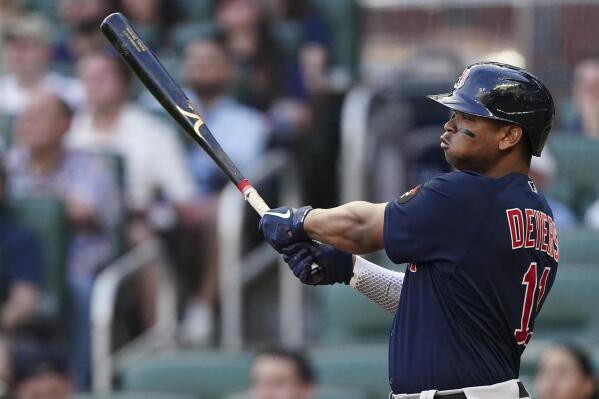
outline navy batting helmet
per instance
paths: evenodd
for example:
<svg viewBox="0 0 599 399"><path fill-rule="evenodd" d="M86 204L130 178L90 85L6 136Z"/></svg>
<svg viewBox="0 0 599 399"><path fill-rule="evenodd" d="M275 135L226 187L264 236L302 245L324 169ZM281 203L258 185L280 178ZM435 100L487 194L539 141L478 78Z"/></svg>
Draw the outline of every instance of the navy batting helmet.
<svg viewBox="0 0 599 399"><path fill-rule="evenodd" d="M492 62L482 62L468 66L456 82L452 93L427 96L453 110L487 118L516 124L522 127L531 147L533 155L540 156L549 134L555 114L553 99L548 90L538 78L523 69L510 65Z"/></svg>

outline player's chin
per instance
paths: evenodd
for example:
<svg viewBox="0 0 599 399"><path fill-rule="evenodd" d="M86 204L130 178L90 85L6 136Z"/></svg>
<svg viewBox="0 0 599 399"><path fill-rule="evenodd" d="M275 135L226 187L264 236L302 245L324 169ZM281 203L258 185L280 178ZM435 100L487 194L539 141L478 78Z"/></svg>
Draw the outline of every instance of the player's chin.
<svg viewBox="0 0 599 399"><path fill-rule="evenodd" d="M455 155L453 152L449 147L450 146L443 146L441 147L444 153L445 158L448 163L453 165L453 162L456 160Z"/></svg>
<svg viewBox="0 0 599 399"><path fill-rule="evenodd" d="M450 165L456 169L460 170L468 163L467 160L462 157L460 153L458 153L450 148L444 150L444 154L445 158L449 165Z"/></svg>

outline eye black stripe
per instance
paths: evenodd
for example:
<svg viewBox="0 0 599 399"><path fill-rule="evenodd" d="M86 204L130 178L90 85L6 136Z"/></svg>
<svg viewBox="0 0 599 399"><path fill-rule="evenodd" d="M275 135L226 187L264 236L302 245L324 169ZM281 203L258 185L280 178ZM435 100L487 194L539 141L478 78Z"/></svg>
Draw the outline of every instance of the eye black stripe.
<svg viewBox="0 0 599 399"><path fill-rule="evenodd" d="M470 130L465 128L460 128L459 127L458 132L466 135L472 138L475 138L476 136L476 134Z"/></svg>

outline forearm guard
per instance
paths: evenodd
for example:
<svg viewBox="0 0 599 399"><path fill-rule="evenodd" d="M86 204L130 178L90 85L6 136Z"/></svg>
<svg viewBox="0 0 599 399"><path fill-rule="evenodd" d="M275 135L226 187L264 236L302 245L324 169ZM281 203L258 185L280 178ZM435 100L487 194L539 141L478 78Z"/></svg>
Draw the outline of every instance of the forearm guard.
<svg viewBox="0 0 599 399"><path fill-rule="evenodd" d="M353 276L350 281L350 285L359 292L389 312L393 314L397 311L398 306L405 273L398 272L387 269L372 263L358 256L357 255L353 271Z"/></svg>

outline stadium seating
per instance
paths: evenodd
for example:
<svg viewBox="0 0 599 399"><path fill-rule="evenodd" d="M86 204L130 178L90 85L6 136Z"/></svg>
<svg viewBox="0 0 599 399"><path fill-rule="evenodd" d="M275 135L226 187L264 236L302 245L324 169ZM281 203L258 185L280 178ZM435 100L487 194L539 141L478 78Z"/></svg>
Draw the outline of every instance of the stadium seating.
<svg viewBox="0 0 599 399"><path fill-rule="evenodd" d="M346 71L355 77L358 61L358 6L356 0L317 0L313 2L320 10L323 14L331 32L332 46L332 59L334 68Z"/></svg>
<svg viewBox="0 0 599 399"><path fill-rule="evenodd" d="M214 5L214 0L176 0L181 15L183 15L188 21L203 22L210 20L212 13Z"/></svg>
<svg viewBox="0 0 599 399"><path fill-rule="evenodd" d="M172 37L172 43L177 54L182 55L186 45L192 40L210 35L217 31L217 28L215 24L211 22L193 22L191 23L183 23L179 24L173 28ZM170 67L168 71L171 71Z"/></svg>
<svg viewBox="0 0 599 399"><path fill-rule="evenodd" d="M319 385L317 389L315 399L368 399L368 395L361 390L357 388L350 387L328 386L323 386ZM226 397L225 399L252 399L250 392L246 391L238 393Z"/></svg>
<svg viewBox="0 0 599 399"><path fill-rule="evenodd" d="M44 280L44 295L43 308L44 314L50 317L64 316L64 312L66 301L66 290L64 276L67 242L67 227L63 205L60 201L49 199L29 198L9 201L7 207L16 220L36 232L43 242L44 259L46 266Z"/></svg>
<svg viewBox="0 0 599 399"><path fill-rule="evenodd" d="M599 309L596 303L596 293L599 286L599 269L596 264L564 263L559 265L556 279L542 310L535 323L535 340L548 339L555 339L576 340L585 343L599 343Z"/></svg>
<svg viewBox="0 0 599 399"><path fill-rule="evenodd" d="M30 10L35 12L40 13L54 21L57 20L57 10L58 8L56 2L52 0L21 0L22 5L26 10Z"/></svg>
<svg viewBox="0 0 599 399"><path fill-rule="evenodd" d="M71 399L196 399L196 396L179 393L175 393L162 391L122 391L103 394L77 394L72 396Z"/></svg>
<svg viewBox="0 0 599 399"><path fill-rule="evenodd" d="M320 335L324 343L377 342L387 342L393 316L348 286L342 285L335 285L318 291L322 301L321 316L321 324L323 328ZM371 260L375 263L391 269L401 271L405 270L405 265L394 265L381 251L373 256Z"/></svg>
<svg viewBox="0 0 599 399"><path fill-rule="evenodd" d="M386 342L393 316L346 285L335 285L319 292L323 301L322 306L321 324L324 328L322 335L323 341L327 343L372 342Z"/></svg>
<svg viewBox="0 0 599 399"><path fill-rule="evenodd" d="M578 228L570 230L558 231L560 258L560 262L567 263L592 263L599 268L599 234L595 231L585 228Z"/></svg>
<svg viewBox="0 0 599 399"><path fill-rule="evenodd" d="M251 356L247 353L242 353L211 351L184 351L184 352L152 356L146 357L125 367L121 374L123 388L134 390L160 390L192 394L201 399L216 399L244 389L249 386L248 374Z"/></svg>
<svg viewBox="0 0 599 399"><path fill-rule="evenodd" d="M238 392L249 387L249 371L252 355L247 352L236 353L221 351L189 351L160 355L149 355L124 365L119 374L124 390L160 390L192 394L201 399L218 399ZM309 356L315 367L319 383L331 388L325 392L334 393L347 388L348 397L373 399L383 397L388 393L387 370L387 343L370 345L351 345L314 347L310 349Z"/></svg>
<svg viewBox="0 0 599 399"><path fill-rule="evenodd" d="M13 137L13 133L15 121L15 117L7 114L0 113L0 141L2 146L8 147L12 143Z"/></svg>
<svg viewBox="0 0 599 399"><path fill-rule="evenodd" d="M329 385L359 388L367 392L370 399L383 398L387 397L389 391L388 374L388 352L387 341L381 343L369 344L329 345L319 347L311 347L310 352L310 357L315 367L320 382Z"/></svg>
<svg viewBox="0 0 599 399"><path fill-rule="evenodd" d="M582 136L576 136L561 134L550 138L549 146L557 161L557 178L550 192L558 199L566 203L581 217L591 202L599 197L599 183L595 173L589 172L599 170L599 141Z"/></svg>

